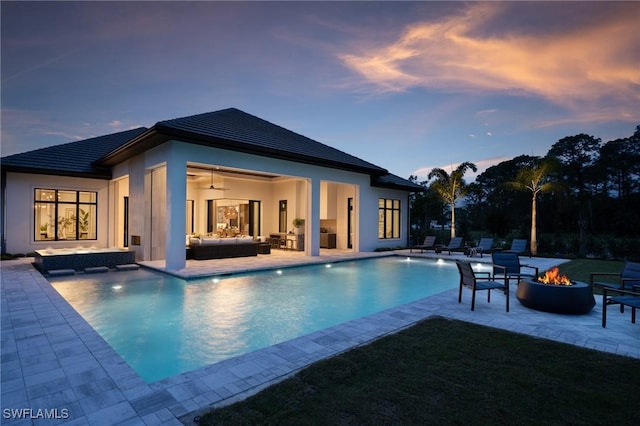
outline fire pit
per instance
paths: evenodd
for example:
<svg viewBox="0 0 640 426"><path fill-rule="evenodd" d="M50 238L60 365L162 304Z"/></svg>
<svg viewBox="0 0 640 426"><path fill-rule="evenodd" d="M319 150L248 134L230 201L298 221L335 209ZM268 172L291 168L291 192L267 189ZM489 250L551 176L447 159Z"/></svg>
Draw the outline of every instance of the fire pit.
<svg viewBox="0 0 640 426"><path fill-rule="evenodd" d="M591 311L595 305L595 301L591 287L587 283L572 281L567 277L559 274L558 268L554 267L543 276L536 279L522 279L518 285L516 296L522 305L532 309L548 312L566 314L585 314Z"/></svg>

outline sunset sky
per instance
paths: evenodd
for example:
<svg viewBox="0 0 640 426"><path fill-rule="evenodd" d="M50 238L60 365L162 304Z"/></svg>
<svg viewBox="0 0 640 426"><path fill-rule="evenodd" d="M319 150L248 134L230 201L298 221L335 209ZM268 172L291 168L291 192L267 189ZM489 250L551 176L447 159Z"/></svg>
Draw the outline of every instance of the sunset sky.
<svg viewBox="0 0 640 426"><path fill-rule="evenodd" d="M149 127L162 120L234 107L379 165L400 176L418 175L423 180L433 167L450 168L469 160L482 169L522 154L543 156L558 139L584 132L607 141L632 135L640 120L640 2L150 2L1 2L1 56L1 156L143 126Z"/></svg>

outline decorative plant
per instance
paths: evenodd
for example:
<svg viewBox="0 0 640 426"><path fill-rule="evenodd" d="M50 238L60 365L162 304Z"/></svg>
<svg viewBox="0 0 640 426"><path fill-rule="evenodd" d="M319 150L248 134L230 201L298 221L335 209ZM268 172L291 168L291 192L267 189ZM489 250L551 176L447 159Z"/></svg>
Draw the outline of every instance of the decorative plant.
<svg viewBox="0 0 640 426"><path fill-rule="evenodd" d="M79 224L81 232L86 233L88 232L89 222L89 212L85 212L82 208L80 211Z"/></svg>
<svg viewBox="0 0 640 426"><path fill-rule="evenodd" d="M67 235L67 228L73 228L75 223L76 219L75 215L68 216L70 217L59 216L58 221L58 238L62 239L66 239Z"/></svg>
<svg viewBox="0 0 640 426"><path fill-rule="evenodd" d="M299 218L295 218L292 223L294 227L298 228L304 225L305 221L304 219Z"/></svg>
<svg viewBox="0 0 640 426"><path fill-rule="evenodd" d="M76 219L74 215L68 216L70 217L59 216L58 223L59 227L65 228L73 226Z"/></svg>
<svg viewBox="0 0 640 426"><path fill-rule="evenodd" d="M47 232L48 230L48 225L49 227L48 223L46 223L40 226L40 231L43 232Z"/></svg>

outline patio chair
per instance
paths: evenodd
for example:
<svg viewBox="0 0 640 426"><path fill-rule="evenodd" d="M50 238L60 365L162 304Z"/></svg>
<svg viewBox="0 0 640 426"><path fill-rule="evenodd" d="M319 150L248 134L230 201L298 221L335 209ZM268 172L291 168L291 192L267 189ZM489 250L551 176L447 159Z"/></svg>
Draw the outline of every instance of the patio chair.
<svg viewBox="0 0 640 426"><path fill-rule="evenodd" d="M633 290L633 286L640 287L640 263L632 262L627 261L621 273L609 273L595 272L590 274L590 285L599 287L612 289ZM600 281L597 279L601 279L604 277L616 278L618 282L612 282Z"/></svg>
<svg viewBox="0 0 640 426"><path fill-rule="evenodd" d="M493 275L504 275L506 279L510 282L511 279L516 279L518 283L523 278L533 278L537 277L539 272L537 267L520 263L520 259L517 253L504 251L502 252L496 252L492 253L492 257ZM523 273L523 268L529 268L529 273Z"/></svg>
<svg viewBox="0 0 640 426"><path fill-rule="evenodd" d="M525 239L513 239L512 241L511 248L507 250L504 250L507 252L511 252L520 255L524 253L529 253L529 250L527 248L527 242L529 242Z"/></svg>
<svg viewBox="0 0 640 426"><path fill-rule="evenodd" d="M621 312L623 312L623 307L628 306L632 308L631 321L634 325L636 322L636 309L640 309L640 286L635 286L636 291L621 289L612 289L607 287L603 287L603 298L602 323L602 327L606 328L607 308L609 305L620 304L621 308ZM608 292L613 291L618 294L614 296L608 296Z"/></svg>
<svg viewBox="0 0 640 426"><path fill-rule="evenodd" d="M599 287L612 291L627 290L640 290L640 263L627 261L621 273L604 273L600 272L590 273L590 284L592 288ZM597 279L601 279L604 277L616 278L617 282L598 281ZM620 304L620 313L624 312L624 304Z"/></svg>
<svg viewBox="0 0 640 426"><path fill-rule="evenodd" d="M449 245L440 247L439 248L442 252L447 251L448 251L449 256L450 255L452 251L460 251L464 252L465 250L462 246L463 238L461 237L455 237L450 240Z"/></svg>
<svg viewBox="0 0 640 426"><path fill-rule="evenodd" d="M426 236L424 241L422 245L410 247L410 251L411 253L413 249L420 249L420 253L424 252L422 251L435 250L436 248L435 242L436 240L436 236Z"/></svg>
<svg viewBox="0 0 640 426"><path fill-rule="evenodd" d="M475 252L480 254L482 258L484 253L491 253L493 249L492 250L493 242L493 238L481 238L479 242L477 247L475 247Z"/></svg>
<svg viewBox="0 0 640 426"><path fill-rule="evenodd" d="M478 291L487 290L487 302L490 303L490 298L491 290L496 289L501 290L505 296L506 302L506 312L509 312L509 286L506 276L499 281L496 281L494 277L488 272L475 272L472 268L470 262L456 261L457 266L460 274L460 281L458 303L461 303L462 299L462 291L463 287L471 288L472 292L471 310L474 311L475 305L476 292Z"/></svg>

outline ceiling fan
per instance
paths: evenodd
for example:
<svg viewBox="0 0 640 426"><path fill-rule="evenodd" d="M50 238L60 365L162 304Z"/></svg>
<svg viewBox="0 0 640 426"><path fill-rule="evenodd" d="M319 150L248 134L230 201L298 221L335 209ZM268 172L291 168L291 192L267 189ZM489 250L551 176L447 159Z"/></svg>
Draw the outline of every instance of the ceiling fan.
<svg viewBox="0 0 640 426"><path fill-rule="evenodd" d="M210 173L210 186L206 189L212 190L216 190L225 191L230 189L231 188L219 187L214 186L213 181L213 170L211 170Z"/></svg>

